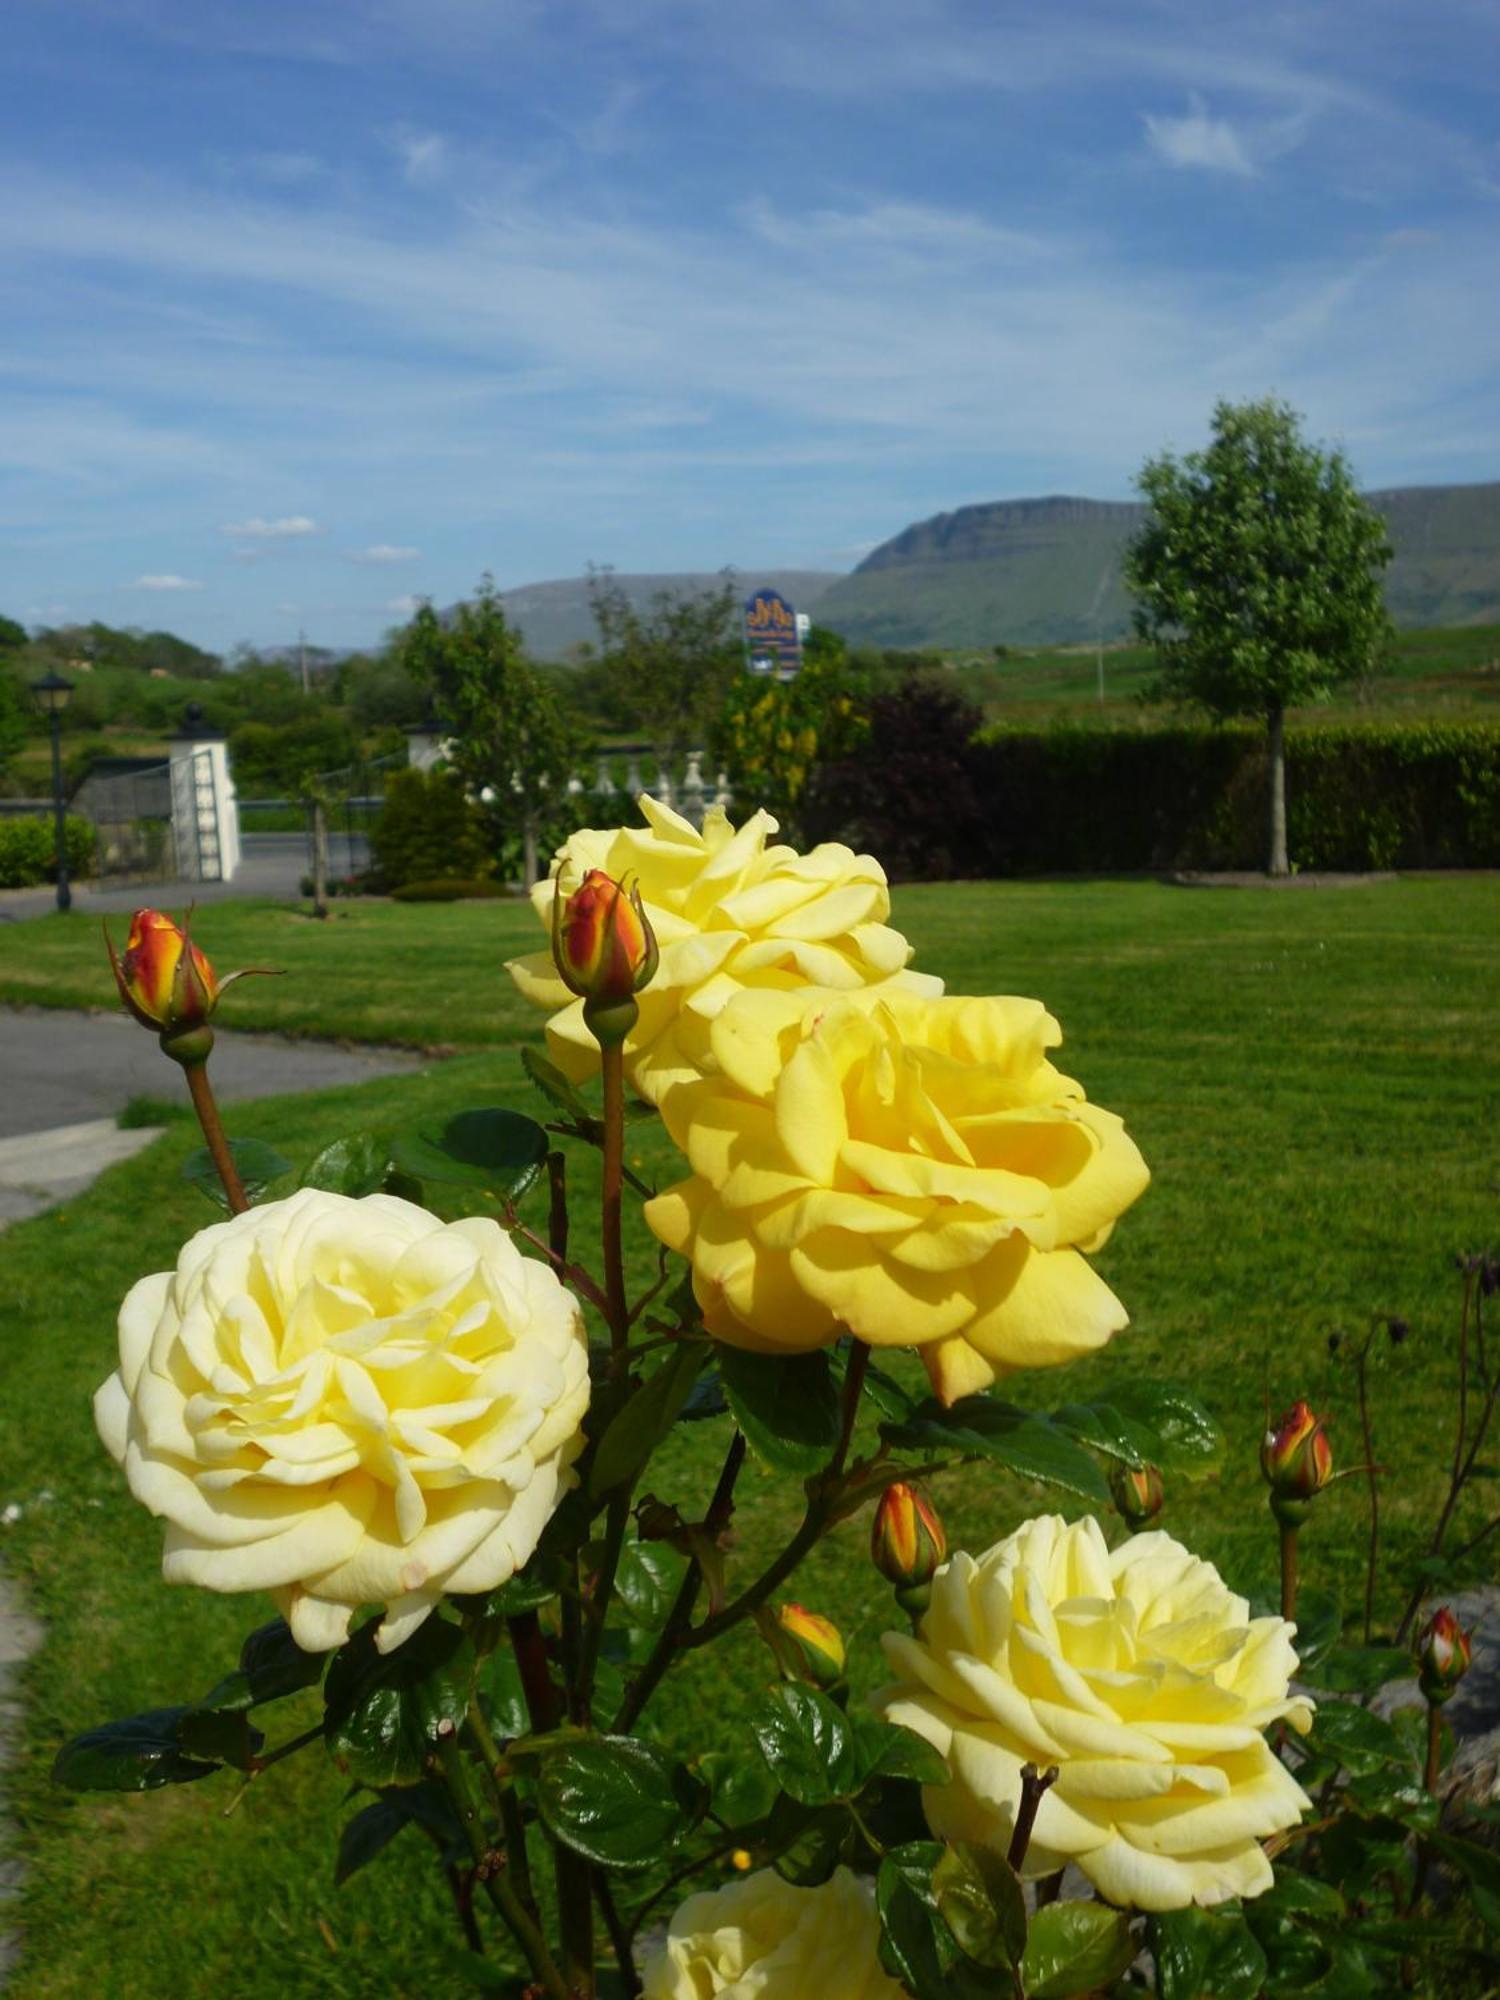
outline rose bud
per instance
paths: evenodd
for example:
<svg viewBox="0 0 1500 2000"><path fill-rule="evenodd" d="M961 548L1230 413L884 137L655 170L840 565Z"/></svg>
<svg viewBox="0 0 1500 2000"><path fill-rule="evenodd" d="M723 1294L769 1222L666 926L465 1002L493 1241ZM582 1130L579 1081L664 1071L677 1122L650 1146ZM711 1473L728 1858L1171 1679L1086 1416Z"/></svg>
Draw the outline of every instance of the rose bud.
<svg viewBox="0 0 1500 2000"><path fill-rule="evenodd" d="M559 884L553 903L553 958L565 986L585 1000L586 1015L613 1009L629 1009L626 1033L634 1018L634 995L652 979L659 960L654 932L644 910L638 884L627 886L598 869L589 869L576 891L565 897Z"/></svg>
<svg viewBox="0 0 1500 2000"><path fill-rule="evenodd" d="M793 1601L778 1606L776 1615L779 1646L788 1661L806 1678L819 1688L829 1689L842 1679L845 1665L845 1648L841 1635L831 1621Z"/></svg>
<svg viewBox="0 0 1500 2000"><path fill-rule="evenodd" d="M106 929L106 943L121 998L137 1022L162 1034L197 1028L205 1024L218 1002L221 989L209 961L191 941L187 931L160 912L150 908L137 910L132 917L123 958L118 957Z"/></svg>
<svg viewBox="0 0 1500 2000"><path fill-rule="evenodd" d="M1321 1418L1315 1415L1305 1400L1298 1399L1264 1436L1261 1449L1261 1470L1270 1490L1270 1504L1278 1519L1288 1526L1299 1525L1305 1518L1312 1499L1328 1484L1333 1474L1332 1450Z"/></svg>
<svg viewBox="0 0 1500 2000"><path fill-rule="evenodd" d="M1420 1689L1427 1701L1435 1706L1445 1703L1453 1693L1470 1666L1472 1655L1472 1634L1464 1630L1449 1606L1442 1606L1419 1632L1416 1647Z"/></svg>
<svg viewBox="0 0 1500 2000"><path fill-rule="evenodd" d="M895 1587L903 1608L920 1610L925 1604L932 1576L946 1557L947 1547L944 1527L926 1494L918 1487L899 1481L887 1486L879 1501L872 1525L871 1558L879 1573Z"/></svg>
<svg viewBox="0 0 1500 2000"><path fill-rule="evenodd" d="M1115 1507L1128 1528L1134 1531L1147 1527L1162 1511L1165 1497L1162 1474L1155 1465L1132 1467L1117 1459L1111 1465L1109 1475L1110 1490Z"/></svg>

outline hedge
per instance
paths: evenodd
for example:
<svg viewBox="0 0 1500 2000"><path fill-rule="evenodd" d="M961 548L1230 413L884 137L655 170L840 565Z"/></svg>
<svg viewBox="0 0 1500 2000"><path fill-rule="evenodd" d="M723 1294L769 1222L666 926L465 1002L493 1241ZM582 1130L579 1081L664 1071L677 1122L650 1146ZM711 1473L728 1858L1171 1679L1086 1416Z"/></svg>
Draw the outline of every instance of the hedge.
<svg viewBox="0 0 1500 2000"><path fill-rule="evenodd" d="M994 729L971 744L974 777L986 801L984 837L968 872L979 875L1156 871L1165 869L1252 870L1264 867L1267 781L1265 734L1247 727L1191 727L1115 732L1063 726L1043 734ZM1500 727L1491 723L1316 727L1287 733L1288 842L1292 864L1301 871L1500 866Z"/></svg>
<svg viewBox="0 0 1500 2000"><path fill-rule="evenodd" d="M52 880L55 875L55 836L53 819L48 816L0 817L0 888L8 889L36 885ZM97 834L91 820L69 814L65 823L65 849L69 877L85 877L92 869Z"/></svg>

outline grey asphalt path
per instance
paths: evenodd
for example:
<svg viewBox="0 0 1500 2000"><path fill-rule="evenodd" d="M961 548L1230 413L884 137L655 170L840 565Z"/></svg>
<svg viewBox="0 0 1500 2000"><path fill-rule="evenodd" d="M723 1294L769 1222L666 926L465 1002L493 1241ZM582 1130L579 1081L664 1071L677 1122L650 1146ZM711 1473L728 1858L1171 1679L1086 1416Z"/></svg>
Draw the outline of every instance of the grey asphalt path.
<svg viewBox="0 0 1500 2000"><path fill-rule="evenodd" d="M187 883L177 880L100 888L88 883L73 885L73 911L85 914L121 913L145 906L180 912L190 901L201 904L247 898L297 899L307 863L306 839L299 833L247 835L244 840L241 864L231 882ZM50 886L0 892L0 921L18 921L55 912L55 890ZM340 838L329 865L337 873L344 844Z"/></svg>

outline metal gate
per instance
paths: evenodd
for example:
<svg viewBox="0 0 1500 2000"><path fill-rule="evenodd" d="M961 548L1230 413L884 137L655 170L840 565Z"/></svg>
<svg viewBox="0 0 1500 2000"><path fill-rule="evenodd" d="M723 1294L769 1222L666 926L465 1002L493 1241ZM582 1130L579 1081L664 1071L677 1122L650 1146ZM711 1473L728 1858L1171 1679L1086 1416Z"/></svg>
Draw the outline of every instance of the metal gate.
<svg viewBox="0 0 1500 2000"><path fill-rule="evenodd" d="M92 820L96 832L95 877L102 884L160 880L177 872L173 831L173 799L172 766L163 764L124 771L90 773L69 808Z"/></svg>

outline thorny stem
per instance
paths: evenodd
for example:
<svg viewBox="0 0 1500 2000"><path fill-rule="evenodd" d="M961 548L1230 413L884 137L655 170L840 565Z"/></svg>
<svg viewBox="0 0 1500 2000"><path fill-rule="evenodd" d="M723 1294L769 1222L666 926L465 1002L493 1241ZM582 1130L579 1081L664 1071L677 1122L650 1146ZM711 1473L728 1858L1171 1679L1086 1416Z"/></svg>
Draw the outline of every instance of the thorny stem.
<svg viewBox="0 0 1500 2000"><path fill-rule="evenodd" d="M450 1864L446 1871L456 1910L468 1950L480 1956L484 1956L484 1946L474 1914L473 1897L477 1877L473 1870L462 1870Z"/></svg>
<svg viewBox="0 0 1500 2000"><path fill-rule="evenodd" d="M593 1944L592 1901L588 1864L554 1841L553 1858L567 1979L585 1994L593 1991ZM560 1697L547 1666L544 1643L535 1610L512 1616L507 1622L533 1730L542 1734L555 1726L561 1711ZM568 1988L562 1985L558 1990L567 2000Z"/></svg>
<svg viewBox="0 0 1500 2000"><path fill-rule="evenodd" d="M1018 1875L1025 1860L1038 1810L1045 1794L1060 1776L1058 1766L1052 1766L1040 1773L1035 1765L1028 1762L1022 1766L1020 1773L1021 1794L1013 1830L1006 1857L1009 1867Z"/></svg>
<svg viewBox="0 0 1500 2000"><path fill-rule="evenodd" d="M535 1979L554 2000L572 2000L540 1929L520 1903L503 1865L495 1867L474 1790L471 1771L454 1731L439 1740L437 1761L474 1858L476 1876L522 1950Z"/></svg>
<svg viewBox="0 0 1500 2000"><path fill-rule="evenodd" d="M863 1342L855 1340L845 1377L841 1433L837 1447L824 1472L813 1482L804 1519L789 1544L761 1576L724 1609L682 1636L681 1645L684 1650L698 1647L713 1640L755 1611L790 1575L816 1543L828 1523L834 1492L843 1473L854 1432L862 1388L870 1351Z"/></svg>
<svg viewBox="0 0 1500 2000"><path fill-rule="evenodd" d="M1280 1608L1282 1618L1290 1623L1295 1621L1298 1590L1298 1526L1283 1522L1279 1524L1280 1536Z"/></svg>
<svg viewBox="0 0 1500 2000"><path fill-rule="evenodd" d="M505 1761L476 1695L470 1702L466 1720L489 1779L504 1831L507 1864L523 1905L535 1916L536 1912L523 1819L514 1786L502 1773Z"/></svg>
<svg viewBox="0 0 1500 2000"><path fill-rule="evenodd" d="M635 1967L630 1934L616 1905L609 1880L601 1871L594 1871L594 1885L599 1906L627 1995L633 2000L642 1993L641 1983Z"/></svg>
<svg viewBox="0 0 1500 2000"><path fill-rule="evenodd" d="M629 1324L622 1251L622 1221L624 1102L623 1047L619 1041L601 1044L603 1103L601 1229L606 1311L613 1355L612 1372L617 1376L622 1372Z"/></svg>
<svg viewBox="0 0 1500 2000"><path fill-rule="evenodd" d="M191 1099L215 1168L219 1175L230 1210L235 1214L246 1213L250 1205L232 1155L208 1076L206 1059L183 1064Z"/></svg>
<svg viewBox="0 0 1500 2000"><path fill-rule="evenodd" d="M547 1166L549 1189L548 1244L550 1254L559 1266L565 1268L567 1261L569 1219L568 1215L566 1185L566 1159L562 1151L554 1150L547 1154Z"/></svg>
<svg viewBox="0 0 1500 2000"><path fill-rule="evenodd" d="M1369 1535L1364 1600L1363 1644L1371 1645L1374 1599L1379 1555L1379 1502L1377 1469L1375 1465L1368 1391L1367 1361L1372 1335L1368 1335L1356 1355L1356 1376L1369 1499Z"/></svg>
<svg viewBox="0 0 1500 2000"><path fill-rule="evenodd" d="M612 1725L613 1733L628 1734L663 1678L684 1635L688 1631L703 1581L702 1563L694 1556L683 1579L664 1626L640 1672L629 1689ZM716 1540L732 1517L734 1488L747 1451L743 1433L735 1430L702 1528L709 1540Z"/></svg>
<svg viewBox="0 0 1500 2000"><path fill-rule="evenodd" d="M1441 1711L1439 1705L1429 1702L1427 1720L1426 1756L1424 1780L1425 1787L1429 1794L1435 1795L1438 1786L1441 1758Z"/></svg>
<svg viewBox="0 0 1500 2000"><path fill-rule="evenodd" d="M685 1881L725 1858L743 1844L743 1836L738 1832L734 1832L707 1853L697 1856L681 1865L670 1874L635 1912L628 1927L628 1936L634 1938L650 1915L668 1895Z"/></svg>
<svg viewBox="0 0 1500 2000"><path fill-rule="evenodd" d="M507 1215L507 1225L513 1233L529 1243L546 1257L558 1274L573 1289L595 1306L602 1315L606 1313L606 1299L603 1291L583 1267L561 1260L546 1241L528 1226Z"/></svg>
<svg viewBox="0 0 1500 2000"><path fill-rule="evenodd" d="M609 1605L630 1519L631 1482L625 1481L610 1500L606 1520L605 1539L599 1567L585 1606L574 1692L574 1704L578 1712L577 1719L586 1724L590 1718L593 1688Z"/></svg>

